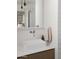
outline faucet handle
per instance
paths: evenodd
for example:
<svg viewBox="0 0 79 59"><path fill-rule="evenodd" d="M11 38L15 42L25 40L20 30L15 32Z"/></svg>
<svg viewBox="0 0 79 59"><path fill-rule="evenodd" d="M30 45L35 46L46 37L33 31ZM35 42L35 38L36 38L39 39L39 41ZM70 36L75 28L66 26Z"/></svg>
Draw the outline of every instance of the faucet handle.
<svg viewBox="0 0 79 59"><path fill-rule="evenodd" d="M29 32L31 33L35 33L35 30L31 31Z"/></svg>
<svg viewBox="0 0 79 59"><path fill-rule="evenodd" d="M33 33L35 33L35 30L33 30Z"/></svg>
<svg viewBox="0 0 79 59"><path fill-rule="evenodd" d="M32 31L29 32L32 33Z"/></svg>

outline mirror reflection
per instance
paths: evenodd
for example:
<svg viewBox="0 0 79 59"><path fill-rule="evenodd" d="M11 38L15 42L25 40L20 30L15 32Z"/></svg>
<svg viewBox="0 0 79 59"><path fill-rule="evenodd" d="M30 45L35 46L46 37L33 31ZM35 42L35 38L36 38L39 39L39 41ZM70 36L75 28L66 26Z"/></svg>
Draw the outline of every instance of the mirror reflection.
<svg viewBox="0 0 79 59"><path fill-rule="evenodd" d="M17 27L19 28L23 28L21 27L25 28L36 27L43 27L43 0L17 0Z"/></svg>

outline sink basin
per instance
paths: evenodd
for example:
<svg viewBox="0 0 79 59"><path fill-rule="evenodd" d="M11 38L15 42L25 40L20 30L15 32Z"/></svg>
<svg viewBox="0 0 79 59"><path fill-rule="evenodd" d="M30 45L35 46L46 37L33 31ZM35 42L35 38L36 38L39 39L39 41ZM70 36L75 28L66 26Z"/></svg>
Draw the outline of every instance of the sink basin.
<svg viewBox="0 0 79 59"><path fill-rule="evenodd" d="M34 40L29 40L25 42L24 43L24 48L29 49L35 49L40 48L46 45L46 42L40 39L36 39Z"/></svg>
<svg viewBox="0 0 79 59"><path fill-rule="evenodd" d="M23 42L19 42L22 44L18 44L18 49L17 47L18 51L17 49L17 54L18 58L20 56L31 54L34 53L48 49L52 48L52 46L46 46L46 42L40 39L36 39L34 40L27 40Z"/></svg>

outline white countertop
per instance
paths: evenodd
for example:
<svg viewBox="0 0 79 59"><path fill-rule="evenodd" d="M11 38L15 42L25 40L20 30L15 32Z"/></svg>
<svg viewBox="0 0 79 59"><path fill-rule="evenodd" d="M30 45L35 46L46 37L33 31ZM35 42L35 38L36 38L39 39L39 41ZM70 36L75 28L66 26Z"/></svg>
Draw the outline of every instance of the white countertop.
<svg viewBox="0 0 79 59"><path fill-rule="evenodd" d="M18 43L17 47L18 45L17 52L17 57L18 57L31 54L39 52L50 49L53 49L54 47L53 43L51 43L51 44L47 46L46 43L47 42L45 42L40 39L36 40L37 39L33 40L29 40L25 42L20 43ZM23 45L21 44L23 43Z"/></svg>

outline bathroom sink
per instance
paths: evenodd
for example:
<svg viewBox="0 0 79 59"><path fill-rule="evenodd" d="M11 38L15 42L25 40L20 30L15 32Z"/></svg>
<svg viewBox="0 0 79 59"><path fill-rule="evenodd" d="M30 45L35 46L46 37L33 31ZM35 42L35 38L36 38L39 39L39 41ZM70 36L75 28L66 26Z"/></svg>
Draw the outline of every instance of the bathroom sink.
<svg viewBox="0 0 79 59"><path fill-rule="evenodd" d="M46 45L46 42L40 39L36 39L34 40L29 40L25 42L24 43L24 48L29 49L34 49L34 50L38 48L40 48Z"/></svg>
<svg viewBox="0 0 79 59"><path fill-rule="evenodd" d="M48 49L52 48L50 46L46 46L46 42L40 39L36 39L34 40L28 40L21 43L23 45L19 46L18 47L17 54L18 58L20 56L31 54L34 53Z"/></svg>

